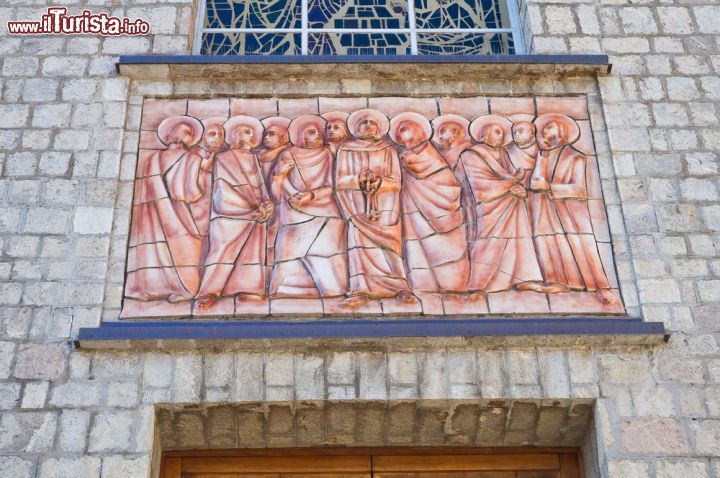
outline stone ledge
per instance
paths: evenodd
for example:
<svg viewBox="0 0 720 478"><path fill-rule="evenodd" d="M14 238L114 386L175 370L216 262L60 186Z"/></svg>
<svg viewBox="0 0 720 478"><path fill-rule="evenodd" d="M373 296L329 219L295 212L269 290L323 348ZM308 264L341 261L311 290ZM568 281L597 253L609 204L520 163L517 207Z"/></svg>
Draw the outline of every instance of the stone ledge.
<svg viewBox="0 0 720 478"><path fill-rule="evenodd" d="M600 76L609 74L612 68L607 55L508 55L446 56L214 56L192 55L141 55L137 56L120 56L116 65L119 74L137 80L186 80L216 78L224 78L236 80L266 80L315 78L320 79L428 80L444 78L462 78L466 80L481 78L499 79L517 77L535 78L573 76Z"/></svg>
<svg viewBox="0 0 720 478"><path fill-rule="evenodd" d="M88 349L154 349L216 347L267 347L278 348L352 346L362 347L384 345L419 346L462 346L467 345L504 346L653 345L662 343L667 339L663 323L623 318L579 318L519 319L396 319L371 320L365 319L294 321L216 321L212 322L164 321L110 322L96 328L81 328L76 343L76 347Z"/></svg>

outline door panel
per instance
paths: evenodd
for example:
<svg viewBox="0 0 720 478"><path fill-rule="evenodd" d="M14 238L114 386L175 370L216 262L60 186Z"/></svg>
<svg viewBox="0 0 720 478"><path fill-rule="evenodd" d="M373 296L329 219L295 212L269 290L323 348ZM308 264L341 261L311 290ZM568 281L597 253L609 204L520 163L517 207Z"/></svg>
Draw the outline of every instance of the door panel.
<svg viewBox="0 0 720 478"><path fill-rule="evenodd" d="M429 449L422 451L407 449L398 449L394 455L390 449L358 449L339 452L325 449L246 451L201 451L185 457L177 452L163 458L160 478L583 478L577 453L573 451L545 452L536 449L502 450L499 454L486 451L473 454L471 449L464 448L453 453L440 449Z"/></svg>

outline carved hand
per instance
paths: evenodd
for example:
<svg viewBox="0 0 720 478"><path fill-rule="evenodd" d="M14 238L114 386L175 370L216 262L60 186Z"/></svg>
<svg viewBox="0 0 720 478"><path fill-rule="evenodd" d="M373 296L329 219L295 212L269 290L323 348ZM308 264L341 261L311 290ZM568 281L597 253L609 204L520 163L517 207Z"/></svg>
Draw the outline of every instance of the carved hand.
<svg viewBox="0 0 720 478"><path fill-rule="evenodd" d="M293 162L290 160L285 159L279 164L277 169L276 170L275 175L282 176L287 175L293 168Z"/></svg>
<svg viewBox="0 0 720 478"><path fill-rule="evenodd" d="M527 194L525 189L522 185L518 184L514 184L510 189L509 192L513 195L517 197L522 199L526 198Z"/></svg>
<svg viewBox="0 0 720 478"><path fill-rule="evenodd" d="M548 181L541 177L537 177L535 176L531 178L530 189L534 191L538 191L542 192L550 190L550 185Z"/></svg>
<svg viewBox="0 0 720 478"><path fill-rule="evenodd" d="M296 193L293 197L289 198L289 203L294 207L301 206L314 199L314 193L310 191L303 191Z"/></svg>

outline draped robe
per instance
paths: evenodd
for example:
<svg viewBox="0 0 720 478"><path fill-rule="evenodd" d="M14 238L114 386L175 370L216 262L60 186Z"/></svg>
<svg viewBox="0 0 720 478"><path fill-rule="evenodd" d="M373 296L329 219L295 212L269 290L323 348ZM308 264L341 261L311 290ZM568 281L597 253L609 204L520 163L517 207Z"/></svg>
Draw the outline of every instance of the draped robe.
<svg viewBox="0 0 720 478"><path fill-rule="evenodd" d="M202 185L198 180L200 173L200 158L194 149L188 150L181 146L174 145L165 150L156 152L146 158L140 166L135 183L131 231L129 241L127 280L125 296L141 300L151 300L181 298L188 300L197 292L200 281L200 265L202 250L202 235L192 208L203 195Z"/></svg>
<svg viewBox="0 0 720 478"><path fill-rule="evenodd" d="M267 223L256 222L256 216L260 203L269 199L258 162L255 155L247 150L232 149L217 155L213 167L213 190L209 237L210 241L210 249L204 262L203 275L198 298L209 297L230 297L240 294L265 295L266 285L266 265L265 255Z"/></svg>
<svg viewBox="0 0 720 478"><path fill-rule="evenodd" d="M468 241L473 240L474 234L476 227L476 220L475 201L469 187L465 187L466 177L463 165L460 160L460 156L462 152L474 145L473 140L467 139L452 147L441 150L441 154L451 169L461 187L461 201L463 209L464 220L466 225L466 234Z"/></svg>
<svg viewBox="0 0 720 478"><path fill-rule="evenodd" d="M215 155L224 150L220 148L204 148L196 146L191 149L190 154L184 156L165 173L165 179L170 197L175 200L187 203L202 240L201 255L198 265L202 264L207 253L209 245L210 212L212 197L212 165Z"/></svg>
<svg viewBox="0 0 720 478"><path fill-rule="evenodd" d="M333 189L333 164L331 151L325 147L310 149L294 147L281 154L276 169L285 161L291 161L293 165L291 172L272 178L271 186L273 196L278 201L277 212L279 228L275 245L275 258L270 283L270 297L325 297L340 296L347 291L347 241L344 222ZM293 206L288 200L299 192L313 192L313 198L304 204Z"/></svg>
<svg viewBox="0 0 720 478"><path fill-rule="evenodd" d="M541 282L542 278L533 246L529 217L524 199L510 194L510 188L518 183L511 175L514 168L504 148L494 149L484 144L478 144L463 152L460 157L466 175L465 180L475 202L476 228L470 245L471 269L468 289L474 291L495 292L509 289L523 282Z"/></svg>
<svg viewBox="0 0 720 478"><path fill-rule="evenodd" d="M272 174L278 158L281 154L292 146L289 142L272 149L262 148L258 151L257 156L266 187L271 194L270 187L272 178ZM275 242L279 226L278 221L278 214L275 210L267 224L266 245L266 264L268 277L273 266L274 258ZM271 195L274 204L278 205L278 200Z"/></svg>
<svg viewBox="0 0 720 478"><path fill-rule="evenodd" d="M570 146L564 146L538 154L532 177L543 177L550 185L550 192L532 192L527 199L532 223L534 240L539 262L545 281L564 285L572 289L594 291L601 289L609 289L610 285L601 260L593 230L587 200L586 169L587 157Z"/></svg>
<svg viewBox="0 0 720 478"><path fill-rule="evenodd" d="M415 291L458 292L466 290L469 271L465 228L461 203L461 187L447 163L431 143L426 141L417 147L404 152L400 155L403 171L403 185L401 192L404 231L408 274Z"/></svg>
<svg viewBox="0 0 720 478"><path fill-rule="evenodd" d="M393 297L401 292L410 291L402 258L402 224L400 216L400 198L401 176L399 160L396 150L385 140L372 141L352 140L344 143L337 153L336 164L336 185L338 201L344 216L348 221L347 239L349 271L349 296ZM367 216L365 197L359 186L359 174L368 169L383 179L376 198L380 214L378 220L372 221Z"/></svg>

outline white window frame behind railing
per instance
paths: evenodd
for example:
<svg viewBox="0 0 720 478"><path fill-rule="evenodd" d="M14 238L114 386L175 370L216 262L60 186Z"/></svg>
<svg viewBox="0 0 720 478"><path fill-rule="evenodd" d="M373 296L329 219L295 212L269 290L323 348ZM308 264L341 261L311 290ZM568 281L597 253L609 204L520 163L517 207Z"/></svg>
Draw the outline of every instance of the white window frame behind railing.
<svg viewBox="0 0 720 478"><path fill-rule="evenodd" d="M195 32L193 46L193 54L200 55L203 33L301 33L301 56L311 56L308 52L308 38L310 33L355 33L404 34L410 37L411 55L418 55L417 40L417 33L472 33L476 34L495 33L511 33L516 54L525 54L524 37L521 26L517 0L504 0L507 5L510 27L493 29L481 28L466 28L418 29L415 23L415 15L414 0L407 0L408 10L408 28L384 29L362 28L310 28L308 20L308 0L298 0L301 4L301 28L203 28L206 14L206 0L197 0L199 3L195 26Z"/></svg>

